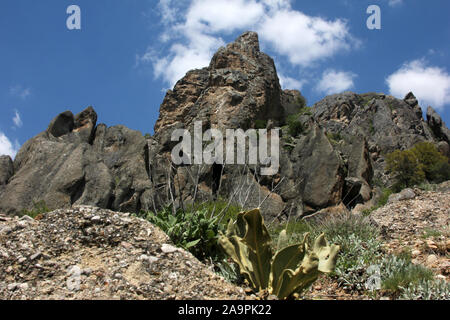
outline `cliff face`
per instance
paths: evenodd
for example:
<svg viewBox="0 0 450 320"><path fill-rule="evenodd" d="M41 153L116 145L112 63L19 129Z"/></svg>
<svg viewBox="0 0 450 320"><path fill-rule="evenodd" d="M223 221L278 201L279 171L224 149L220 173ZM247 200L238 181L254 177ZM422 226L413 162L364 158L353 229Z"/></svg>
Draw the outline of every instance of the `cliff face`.
<svg viewBox="0 0 450 320"><path fill-rule="evenodd" d="M349 207L368 201L373 197L375 181L389 184L389 178L384 173L384 156L397 149L406 149L421 141L434 142L443 153L449 155L449 131L439 116L432 108L428 109L426 122L415 96L410 92L403 101L387 95L374 93L358 94L349 92L327 97L310 108L300 108L298 90L281 90L273 59L260 51L257 33L246 32L233 43L217 51L207 68L190 71L167 94L161 106L153 137L146 139L140 133L121 126L108 128L102 124L97 125L97 115L91 107L75 116L69 111L60 114L51 122L47 130L25 143L13 163L8 157L0 157L0 212L16 213L25 208L33 208L33 203L43 200L51 210L76 205L91 205L119 211L155 210L169 203L181 206L194 202L223 198L245 207L261 207L267 218L288 214L299 216L342 203ZM192 129L194 121L202 121L203 132L209 128L226 129L248 129L265 125L268 129L281 128L280 172L273 176L259 176L258 167L239 165L190 165L176 166L171 163L171 151L177 142L170 141L173 129L182 128ZM288 115L302 125L297 135L290 134L286 126Z"/></svg>

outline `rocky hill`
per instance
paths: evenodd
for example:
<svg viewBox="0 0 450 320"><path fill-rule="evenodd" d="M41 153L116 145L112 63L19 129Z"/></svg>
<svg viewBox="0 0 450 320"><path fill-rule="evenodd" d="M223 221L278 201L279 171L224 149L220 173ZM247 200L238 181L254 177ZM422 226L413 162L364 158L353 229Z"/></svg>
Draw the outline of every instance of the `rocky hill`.
<svg viewBox="0 0 450 320"><path fill-rule="evenodd" d="M33 207L34 203L42 201L51 209L68 208L77 205L88 205L124 212L138 212L142 210L156 210L170 203L180 206L195 201L205 201L224 197L243 207L261 206L266 217L277 217L283 214L300 216L343 203L348 207L369 201L377 192L375 184L390 184L389 178L384 173L384 156L397 149L406 149L421 141L434 142L445 155L450 155L450 133L438 114L430 107L425 121L416 98L410 92L403 101L384 94L373 93L359 94L349 92L327 97L310 108L302 106L300 91L281 89L273 60L260 51L257 33L247 32L227 46L219 49L207 68L190 71L167 94L161 106L154 136L146 139L141 133L122 126L109 127L97 123L97 114L91 106L75 116L69 111L63 112L53 119L46 130L24 144L14 160L4 156L0 158L0 212L15 214ZM202 120L204 132L208 128L245 130L263 125L268 129L281 128L282 142L280 158L281 168L277 176L260 177L256 169L247 166L209 165L174 166L169 159L174 143L169 140L174 128L191 128L195 120ZM288 133L288 119L294 119L302 129L295 134Z"/></svg>

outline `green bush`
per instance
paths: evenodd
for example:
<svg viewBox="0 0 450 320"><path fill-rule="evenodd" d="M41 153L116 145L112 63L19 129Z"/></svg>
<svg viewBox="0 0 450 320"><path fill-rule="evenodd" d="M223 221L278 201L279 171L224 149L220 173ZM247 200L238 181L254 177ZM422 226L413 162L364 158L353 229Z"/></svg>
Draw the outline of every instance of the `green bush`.
<svg viewBox="0 0 450 320"><path fill-rule="evenodd" d="M37 217L39 215L45 213L50 212L50 210L47 206L45 202L46 201L40 200L42 201L34 202L33 203L33 209L29 210L23 209L21 213L22 215L26 215L32 217L33 219Z"/></svg>
<svg viewBox="0 0 450 320"><path fill-rule="evenodd" d="M295 137L302 133L304 130L302 123L298 120L299 115L290 115L287 120L288 132L291 136Z"/></svg>
<svg viewBox="0 0 450 320"><path fill-rule="evenodd" d="M403 292L405 288L412 286L418 285L420 282L433 280L433 272L422 265L416 265L411 262L410 258L403 256L386 256L381 263L381 268L382 288L392 294L397 296Z"/></svg>
<svg viewBox="0 0 450 320"><path fill-rule="evenodd" d="M422 142L415 145L411 150L415 155L421 165L422 165L423 171L427 180L439 183L450 179L450 166L446 157L440 153L434 144L427 142Z"/></svg>
<svg viewBox="0 0 450 320"><path fill-rule="evenodd" d="M394 175L396 182L394 186L395 191L399 191L403 188L409 187L423 183L425 179L431 182L439 183L450 179L450 165L447 158L439 152L434 144L427 142L422 142L417 144L411 149L403 151L398 150L386 156L387 164L386 170Z"/></svg>
<svg viewBox="0 0 450 320"><path fill-rule="evenodd" d="M221 250L217 243L219 231L224 231L224 227L217 222L217 216L211 216L207 210L188 211L178 210L174 213L172 209L168 207L156 213L148 212L142 212L138 215L159 227L168 235L175 245L190 251L193 255L202 260L210 258L214 260L221 259Z"/></svg>
<svg viewBox="0 0 450 320"><path fill-rule="evenodd" d="M391 173L394 177L395 181L394 190L399 191L404 188L413 186L422 182L425 178L425 174L422 165L416 155L412 150L407 150L403 151L397 150L392 153L387 155L386 159L387 165L386 170Z"/></svg>
<svg viewBox="0 0 450 320"><path fill-rule="evenodd" d="M404 291L398 299L405 300L450 300L450 283L443 280L422 280L414 285L411 285L404 289Z"/></svg>
<svg viewBox="0 0 450 320"><path fill-rule="evenodd" d="M267 121L265 120L256 120L255 123L254 128L257 129L266 129L267 127Z"/></svg>
<svg viewBox="0 0 450 320"><path fill-rule="evenodd" d="M239 213L244 209L237 205L233 204L229 204L226 200L222 199L218 199L214 201L208 201L200 203L196 203L195 205L190 205L186 206L186 211L196 211L201 210L199 211L206 210L208 213L208 217L217 216L217 222L221 224L226 227L230 219L235 219Z"/></svg>

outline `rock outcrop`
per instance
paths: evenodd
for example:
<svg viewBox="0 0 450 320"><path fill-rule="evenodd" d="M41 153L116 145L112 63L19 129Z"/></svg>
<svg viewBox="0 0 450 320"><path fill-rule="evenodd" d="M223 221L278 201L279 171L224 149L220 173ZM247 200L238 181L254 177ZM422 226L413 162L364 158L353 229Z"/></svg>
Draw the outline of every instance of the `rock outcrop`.
<svg viewBox="0 0 450 320"><path fill-rule="evenodd" d="M122 126L108 127L103 124L97 125L97 115L91 107L74 116L70 111L63 112L51 122L47 130L25 143L15 158L13 168L8 158L0 158L0 212L12 214L34 207L32 203L43 200L50 209L68 208L74 205L91 205L118 211L135 212L142 210L156 210L170 203L180 206L198 201L209 201L224 198L244 207L260 207L269 220L284 215L301 216L343 204L349 208L369 201L374 193L374 185L389 185L391 181L384 171L386 154L398 149L406 149L422 141L434 142L444 155L450 156L449 131L439 116L432 108L428 109L426 122L416 98L411 92L402 100L380 93L357 94L350 92L329 96L309 108L303 108L301 92L281 89L273 60L260 50L257 33L247 32L225 47L220 48L206 68L190 71L168 91L161 106L153 137L146 139L140 133ZM171 151L177 143L170 140L174 129L192 129L196 121L201 121L203 132L213 127L223 132L227 129L274 128L281 129L280 171L275 176L260 176L260 166L232 165L174 165L171 161ZM287 118L297 120L297 132L293 134Z"/></svg>
<svg viewBox="0 0 450 320"><path fill-rule="evenodd" d="M149 207L145 193L151 188L147 169L148 165L147 142L140 132L134 131L122 126L108 128L103 124L96 126L97 115L91 107L75 116L69 111L62 113L52 120L47 130L26 142L18 153L14 161L14 174L0 194L0 211L8 213L17 213L24 209L32 209L35 202L44 201L50 209L67 208L79 204L92 205L115 210L135 212Z"/></svg>
<svg viewBox="0 0 450 320"><path fill-rule="evenodd" d="M12 159L8 156L0 156L0 186L3 186L7 184L9 180L12 176L14 172L14 168Z"/></svg>
<svg viewBox="0 0 450 320"><path fill-rule="evenodd" d="M245 299L246 295L243 289L233 286L215 274L188 252L173 246L165 233L145 220L125 214L93 207L82 206L69 209L61 209L33 219L29 217L0 219L0 299L5 300L107 300L114 299L137 300L156 300L181 299L185 300L222 299Z"/></svg>

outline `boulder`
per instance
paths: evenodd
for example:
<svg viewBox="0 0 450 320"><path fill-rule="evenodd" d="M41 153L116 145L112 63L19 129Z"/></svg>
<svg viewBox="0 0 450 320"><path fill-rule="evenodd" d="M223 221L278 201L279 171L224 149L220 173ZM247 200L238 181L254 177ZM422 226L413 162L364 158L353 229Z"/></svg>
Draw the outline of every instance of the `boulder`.
<svg viewBox="0 0 450 320"><path fill-rule="evenodd" d="M440 140L447 141L445 142L450 143L450 131L446 126L442 119L430 105L427 110L427 122L432 131L436 137Z"/></svg>
<svg viewBox="0 0 450 320"><path fill-rule="evenodd" d="M108 128L104 125L99 125L95 131L96 113L92 108L88 108L74 118L71 112L65 112L57 116L51 123L48 130L27 141L19 151L14 162L14 174L0 194L0 210L14 215L25 209L32 209L35 202L44 201L49 209L66 208L79 204L90 205L122 211L137 212L141 209L149 209L149 201L141 196L149 189L147 143L141 133L122 126Z"/></svg>
<svg viewBox="0 0 450 320"><path fill-rule="evenodd" d="M415 192L412 189L408 188L403 190L399 193L393 194L389 196L388 200L388 204L391 203L399 201L408 200L414 199L416 196Z"/></svg>

